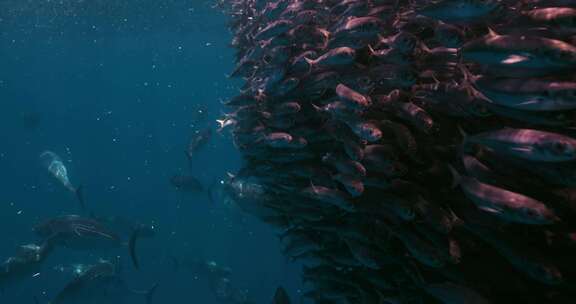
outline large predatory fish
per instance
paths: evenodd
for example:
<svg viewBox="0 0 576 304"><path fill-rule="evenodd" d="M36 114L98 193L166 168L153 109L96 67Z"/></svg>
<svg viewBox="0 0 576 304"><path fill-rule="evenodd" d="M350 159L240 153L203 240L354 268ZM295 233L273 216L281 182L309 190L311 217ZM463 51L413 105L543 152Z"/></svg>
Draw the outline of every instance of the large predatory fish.
<svg viewBox="0 0 576 304"><path fill-rule="evenodd" d="M194 177L189 175L184 175L178 174L171 177L170 180L171 185L175 187L175 188L183 193L202 194L202 193L206 194L210 203L214 203L213 192L216 182L214 182L207 187L202 184L198 179Z"/></svg>
<svg viewBox="0 0 576 304"><path fill-rule="evenodd" d="M118 266L108 261L100 261L86 270L66 285L54 298L49 304L110 304L135 303L136 298L144 298L146 304L150 304L154 293L157 287L157 284L147 291L139 291L129 288L125 281L118 272Z"/></svg>
<svg viewBox="0 0 576 304"><path fill-rule="evenodd" d="M19 284L24 281L32 277L42 269L43 264L47 257L53 249L53 244L47 240L42 245L28 244L20 246L16 255L5 260L0 266L0 290L3 290Z"/></svg>
<svg viewBox="0 0 576 304"><path fill-rule="evenodd" d="M127 243L118 235L102 223L96 220L75 215L65 215L50 219L39 224L34 227L34 232L39 236L58 245L73 249L84 250L107 249L128 246L130 255L134 266L139 269L139 264L135 248L137 239L143 234L139 229L134 229L129 238Z"/></svg>
<svg viewBox="0 0 576 304"><path fill-rule="evenodd" d="M190 140L187 146L185 153L189 163L190 169L192 171L192 160L196 153L209 143L212 136L212 131L210 128L206 128L199 131L195 131Z"/></svg>

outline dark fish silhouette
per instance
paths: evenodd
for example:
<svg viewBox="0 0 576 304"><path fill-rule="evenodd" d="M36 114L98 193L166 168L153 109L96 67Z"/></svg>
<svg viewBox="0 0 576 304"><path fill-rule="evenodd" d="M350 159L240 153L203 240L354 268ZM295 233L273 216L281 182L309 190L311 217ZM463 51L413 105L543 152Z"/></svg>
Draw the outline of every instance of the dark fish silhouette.
<svg viewBox="0 0 576 304"><path fill-rule="evenodd" d="M77 215L66 215L50 219L39 224L34 227L34 232L41 237L54 243L54 244L74 249L85 250L104 249L121 247L128 244L130 254L134 265L138 268L139 265L134 246L141 233L139 229L135 229L130 236L131 241L127 244L122 240L120 236L100 222L94 219L82 217Z"/></svg>
<svg viewBox="0 0 576 304"><path fill-rule="evenodd" d="M0 290L3 290L30 278L41 270L44 261L51 252L53 248L51 241L45 241L42 245L30 244L20 246L16 256L10 257L0 265Z"/></svg>
<svg viewBox="0 0 576 304"><path fill-rule="evenodd" d="M99 304L106 303L108 304L132 302L137 297L143 296L146 304L152 303L152 298L158 285L156 284L147 291L142 291L132 290L118 272L118 266L108 261L102 261L92 266L70 282L61 290L49 304L76 304L80 303L87 304Z"/></svg>
<svg viewBox="0 0 576 304"><path fill-rule="evenodd" d="M183 192L196 194L205 193L208 195L208 198L211 203L214 203L214 201L212 193L215 186L216 182L213 182L209 187L205 187L198 179L192 176L178 174L180 175L175 175L170 179L170 183L178 190Z"/></svg>
<svg viewBox="0 0 576 304"><path fill-rule="evenodd" d="M194 156L198 151L208 144L211 139L212 135L212 131L209 127L204 129L195 131L190 140L187 147L186 151L186 155L189 163L191 169L191 163Z"/></svg>
<svg viewBox="0 0 576 304"><path fill-rule="evenodd" d="M276 290L272 303L273 304L290 304L291 302L289 297L287 293L283 287L278 287Z"/></svg>

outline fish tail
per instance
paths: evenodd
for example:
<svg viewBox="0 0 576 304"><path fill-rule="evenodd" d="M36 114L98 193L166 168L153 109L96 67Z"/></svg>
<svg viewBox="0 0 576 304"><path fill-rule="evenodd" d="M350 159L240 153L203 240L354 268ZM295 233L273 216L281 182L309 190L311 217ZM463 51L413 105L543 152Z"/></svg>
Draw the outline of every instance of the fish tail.
<svg viewBox="0 0 576 304"><path fill-rule="evenodd" d="M461 177L459 173L457 171L452 165L448 165L448 167L451 173L453 178L451 186L452 189L456 188L460 183L461 179Z"/></svg>
<svg viewBox="0 0 576 304"><path fill-rule="evenodd" d="M136 253L136 244L138 239L140 238L141 230L140 228L135 228L132 233L129 240L129 245L128 247L130 256L133 264L136 269L139 269L140 266L138 257Z"/></svg>
<svg viewBox="0 0 576 304"><path fill-rule="evenodd" d="M80 185L74 191L80 207L80 209L83 213L86 210L85 205L84 195L83 191L83 187L84 186Z"/></svg>
<svg viewBox="0 0 576 304"><path fill-rule="evenodd" d="M470 152L474 150L471 146L473 146L469 140L469 136L463 128L459 125L457 125L457 128L459 133L462 138L462 143L461 143L459 148L458 149L458 153L462 156L468 152Z"/></svg>
<svg viewBox="0 0 576 304"><path fill-rule="evenodd" d="M191 154L186 151L185 150L185 154L187 159L188 164L188 168L191 175L193 173L192 158Z"/></svg>
<svg viewBox="0 0 576 304"><path fill-rule="evenodd" d="M146 301L146 304L151 304L153 299L153 297L156 291L159 284L157 283L155 283L146 293L145 297Z"/></svg>

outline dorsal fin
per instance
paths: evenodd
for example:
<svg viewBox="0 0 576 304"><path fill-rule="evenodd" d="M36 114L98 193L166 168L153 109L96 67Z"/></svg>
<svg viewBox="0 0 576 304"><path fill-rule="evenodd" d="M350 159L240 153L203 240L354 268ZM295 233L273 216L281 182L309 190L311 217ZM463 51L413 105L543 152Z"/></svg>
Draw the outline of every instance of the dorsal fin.
<svg viewBox="0 0 576 304"><path fill-rule="evenodd" d="M488 32L487 36L489 37L493 37L500 36L495 30L490 27L488 27Z"/></svg>

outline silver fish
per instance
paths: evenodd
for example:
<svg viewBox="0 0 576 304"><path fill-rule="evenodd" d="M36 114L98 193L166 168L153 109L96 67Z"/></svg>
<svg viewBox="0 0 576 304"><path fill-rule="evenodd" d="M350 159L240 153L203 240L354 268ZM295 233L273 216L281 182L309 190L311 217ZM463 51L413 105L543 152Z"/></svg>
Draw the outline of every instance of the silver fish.
<svg viewBox="0 0 576 304"><path fill-rule="evenodd" d="M505 128L499 130L486 132L465 138L464 146L471 144L478 144L488 148L495 152L531 161L548 162L562 162L576 160L576 139L567 136L549 132L530 129L519 129Z"/></svg>
<svg viewBox="0 0 576 304"><path fill-rule="evenodd" d="M509 78L505 79L497 78L495 79L483 77L474 82L474 87L480 91L491 102L498 105L520 110L529 111L560 111L576 109L576 82L570 81L553 81L545 79L519 79Z"/></svg>
<svg viewBox="0 0 576 304"><path fill-rule="evenodd" d="M525 36L517 35L501 35L491 32L488 35L469 42L464 45L461 50L462 57L466 60L477 62L484 65L500 67L505 67L509 69L517 68L521 68L528 71L540 71L544 74L548 74L556 70L567 70L576 68L576 47L563 41L540 37Z"/></svg>
<svg viewBox="0 0 576 304"><path fill-rule="evenodd" d="M508 222L535 225L548 225L560 221L560 219L553 210L549 208L543 203L535 199L529 197L522 194L503 189L489 184L482 183L474 178L459 175L453 168L452 170L457 184L461 186L464 193L480 210L488 212L497 217Z"/></svg>

